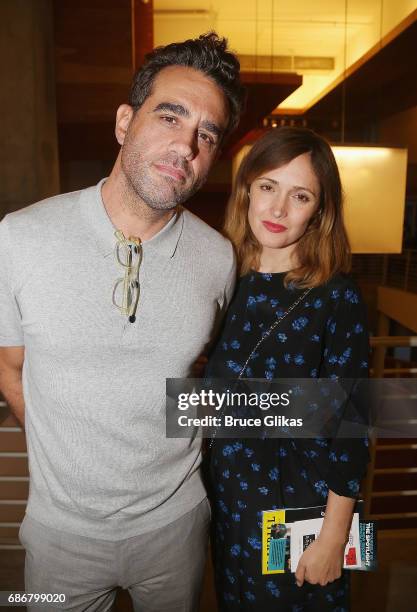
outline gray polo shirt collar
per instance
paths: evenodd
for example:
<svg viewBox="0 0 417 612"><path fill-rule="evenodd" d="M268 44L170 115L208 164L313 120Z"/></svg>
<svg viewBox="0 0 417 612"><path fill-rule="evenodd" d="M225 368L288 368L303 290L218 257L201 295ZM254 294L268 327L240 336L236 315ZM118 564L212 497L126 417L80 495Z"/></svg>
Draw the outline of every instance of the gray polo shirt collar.
<svg viewBox="0 0 417 612"><path fill-rule="evenodd" d="M94 187L84 190L81 195L81 211L91 230L96 239L97 245L104 257L111 255L114 251L116 240L114 233L117 229L111 221L105 209L101 194L101 188L106 179L105 177ZM154 236L149 240L143 242L143 247L145 251L153 252L158 255L171 259L174 255L183 229L184 217L182 213L182 207L179 207L176 213L162 229Z"/></svg>

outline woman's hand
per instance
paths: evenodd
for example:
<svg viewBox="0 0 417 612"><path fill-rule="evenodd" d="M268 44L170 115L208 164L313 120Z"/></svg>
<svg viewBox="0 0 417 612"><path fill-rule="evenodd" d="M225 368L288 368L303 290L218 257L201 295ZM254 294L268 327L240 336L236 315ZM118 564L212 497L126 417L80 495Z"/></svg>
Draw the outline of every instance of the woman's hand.
<svg viewBox="0 0 417 612"><path fill-rule="evenodd" d="M309 545L300 558L295 575L297 585L301 587L305 580L311 584L317 584L324 586L333 581L341 576L344 558L345 543L335 541L319 535L317 539Z"/></svg>
<svg viewBox="0 0 417 612"><path fill-rule="evenodd" d="M344 552L349 533L355 500L337 494L331 490L329 490L323 524L317 539L309 545L300 558L295 575L298 587L305 581L323 586L340 577L344 560Z"/></svg>

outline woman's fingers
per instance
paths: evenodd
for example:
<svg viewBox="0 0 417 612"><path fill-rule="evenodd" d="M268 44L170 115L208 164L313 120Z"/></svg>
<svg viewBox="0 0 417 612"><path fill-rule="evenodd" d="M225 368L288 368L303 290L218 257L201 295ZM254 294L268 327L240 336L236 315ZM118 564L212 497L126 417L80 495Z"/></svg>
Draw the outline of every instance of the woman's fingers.
<svg viewBox="0 0 417 612"><path fill-rule="evenodd" d="M301 587L303 585L305 578L306 569L305 565L299 562L297 568L295 575L296 581L297 586Z"/></svg>

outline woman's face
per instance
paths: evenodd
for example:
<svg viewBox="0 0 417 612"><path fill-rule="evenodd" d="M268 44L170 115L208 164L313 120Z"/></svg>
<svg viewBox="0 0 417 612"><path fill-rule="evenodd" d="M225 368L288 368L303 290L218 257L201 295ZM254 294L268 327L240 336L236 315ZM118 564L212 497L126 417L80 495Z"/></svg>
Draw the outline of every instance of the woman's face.
<svg viewBox="0 0 417 612"><path fill-rule="evenodd" d="M320 189L319 182L311 164L309 152L295 158L287 164L278 168L263 173L252 182L249 193L250 201L248 212L248 220L253 233L262 246L263 250L278 249L292 250L305 232L310 220L318 208L320 199Z"/></svg>

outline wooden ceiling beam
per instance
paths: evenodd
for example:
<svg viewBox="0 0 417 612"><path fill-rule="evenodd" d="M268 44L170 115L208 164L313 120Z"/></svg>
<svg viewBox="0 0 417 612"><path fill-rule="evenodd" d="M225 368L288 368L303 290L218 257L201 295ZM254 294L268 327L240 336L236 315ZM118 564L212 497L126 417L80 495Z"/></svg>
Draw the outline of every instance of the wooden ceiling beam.
<svg viewBox="0 0 417 612"><path fill-rule="evenodd" d="M232 134L227 144L224 155L231 158L238 149L244 144L246 135L254 129L261 127L263 118L271 114L274 109L285 99L302 84L302 76L294 73L274 73L252 72L241 72L241 79L247 90L248 95L246 108L236 132Z"/></svg>

